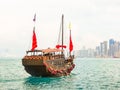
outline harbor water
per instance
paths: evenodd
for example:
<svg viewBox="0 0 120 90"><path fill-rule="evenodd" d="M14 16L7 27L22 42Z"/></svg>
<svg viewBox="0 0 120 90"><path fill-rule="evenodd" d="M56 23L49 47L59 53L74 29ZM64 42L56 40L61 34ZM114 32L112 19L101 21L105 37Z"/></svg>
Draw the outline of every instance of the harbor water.
<svg viewBox="0 0 120 90"><path fill-rule="evenodd" d="M26 73L23 66L22 65L21 59L8 59L2 58L4 59L0 59L0 90L120 90L120 59L116 58L113 59L109 58L103 58L105 59L97 58L76 58L74 61L75 65L76 65L70 76L56 77L33 77Z"/></svg>

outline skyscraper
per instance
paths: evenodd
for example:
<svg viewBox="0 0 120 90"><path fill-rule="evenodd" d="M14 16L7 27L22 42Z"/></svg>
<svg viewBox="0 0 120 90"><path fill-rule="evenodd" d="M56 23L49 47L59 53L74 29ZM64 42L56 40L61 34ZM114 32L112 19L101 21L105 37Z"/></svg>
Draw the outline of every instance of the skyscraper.
<svg viewBox="0 0 120 90"><path fill-rule="evenodd" d="M95 53L96 55L94 56L99 57L100 57L100 46L97 46L96 49Z"/></svg>
<svg viewBox="0 0 120 90"><path fill-rule="evenodd" d="M104 53L103 51L105 57L106 55L107 57L108 53L107 42L108 41L104 41L103 43L104 47L103 45L104 49Z"/></svg>
<svg viewBox="0 0 120 90"><path fill-rule="evenodd" d="M109 42L109 56L113 57L114 55L114 45L115 41L112 39L110 39Z"/></svg>
<svg viewBox="0 0 120 90"><path fill-rule="evenodd" d="M105 42L101 42L100 45L100 56L102 57L106 57L108 55L107 42L108 41L103 41Z"/></svg>

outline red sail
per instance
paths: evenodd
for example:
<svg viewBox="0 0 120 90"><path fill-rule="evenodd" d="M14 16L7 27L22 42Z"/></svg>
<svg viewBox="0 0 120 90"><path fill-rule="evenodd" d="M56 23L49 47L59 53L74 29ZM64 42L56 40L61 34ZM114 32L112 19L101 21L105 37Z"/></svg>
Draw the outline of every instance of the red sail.
<svg viewBox="0 0 120 90"><path fill-rule="evenodd" d="M70 53L73 49L73 45L71 35L71 29L70 32L70 37L69 48Z"/></svg>
<svg viewBox="0 0 120 90"><path fill-rule="evenodd" d="M32 49L31 49L33 51L37 47L37 39L36 39L35 29L33 30L33 37L32 37ZM34 27L35 28L35 27Z"/></svg>

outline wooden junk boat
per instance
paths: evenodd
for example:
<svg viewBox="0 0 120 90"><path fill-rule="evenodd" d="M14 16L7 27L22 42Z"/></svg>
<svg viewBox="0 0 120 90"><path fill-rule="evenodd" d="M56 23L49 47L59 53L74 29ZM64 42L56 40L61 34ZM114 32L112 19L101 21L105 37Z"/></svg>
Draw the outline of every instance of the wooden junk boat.
<svg viewBox="0 0 120 90"><path fill-rule="evenodd" d="M62 36L62 44L60 45L61 44L56 45L56 48L52 48L42 49L41 50L35 49L37 46L37 41L35 31L35 25L33 29L32 45L32 49L27 51L26 50L26 55L23 57L22 62L23 65L27 73L31 74L30 75L39 77L40 76L46 77L47 76L65 76L70 75L71 72L75 66L74 62L73 64L74 55L71 55L71 53L73 50L73 45L71 35L71 28L70 31L69 52L69 56L66 58L64 54L64 48L66 48L66 47L63 43L63 29L64 29L63 25L64 15L62 15L62 30L61 28ZM35 23L36 19L36 13L33 20Z"/></svg>

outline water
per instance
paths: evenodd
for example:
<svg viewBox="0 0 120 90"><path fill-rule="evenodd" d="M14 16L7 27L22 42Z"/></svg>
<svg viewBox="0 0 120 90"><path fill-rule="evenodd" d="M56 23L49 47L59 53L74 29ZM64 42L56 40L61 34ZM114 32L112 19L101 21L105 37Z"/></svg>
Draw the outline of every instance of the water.
<svg viewBox="0 0 120 90"><path fill-rule="evenodd" d="M55 77L57 78L49 77L32 77L28 74L25 72L24 68L21 63L21 60L19 59L0 59L0 90L70 90L68 89L73 90L120 90L120 59L92 59L83 58L85 59L77 58L75 61L76 66L72 72L70 76L64 77Z"/></svg>

